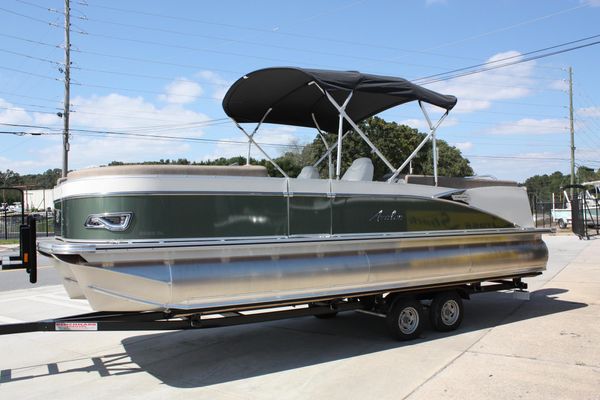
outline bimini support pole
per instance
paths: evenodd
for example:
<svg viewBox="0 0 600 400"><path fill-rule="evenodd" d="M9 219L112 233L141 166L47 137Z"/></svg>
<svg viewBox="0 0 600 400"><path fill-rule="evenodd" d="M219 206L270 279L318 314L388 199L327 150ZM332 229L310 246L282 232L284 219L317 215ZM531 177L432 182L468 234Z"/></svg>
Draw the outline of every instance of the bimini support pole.
<svg viewBox="0 0 600 400"><path fill-rule="evenodd" d="M447 111L445 112L435 125L432 125L428 115L425 110L421 102L419 100L419 104L424 114L430 128L430 131L424 139L398 169L395 170L392 176L388 179L387 183L393 183L394 180L400 173L413 159L427 142L429 140L435 137L436 130L447 116L449 112ZM438 182L437 175L437 162L435 153L437 149L434 143L434 179L436 187Z"/></svg>
<svg viewBox="0 0 600 400"><path fill-rule="evenodd" d="M336 149L338 144L336 142L325 152L313 166L316 167L327 157L331 158L331 156L332 152ZM347 130L342 137L343 141L347 135L351 133L351 130ZM333 176L333 172L332 170L332 174Z"/></svg>
<svg viewBox="0 0 600 400"><path fill-rule="evenodd" d="M428 114L421 101L419 99L418 103L427 122L430 129L431 134L432 146L433 170L434 174L434 182L435 186L438 186L438 176L437 165L438 157L437 150L436 127L434 127Z"/></svg>
<svg viewBox="0 0 600 400"><path fill-rule="evenodd" d="M347 114L345 110L348 100L340 107L335 100L328 92L324 92L326 96L332 105L338 110L340 117L340 131L342 124L342 119L345 119L350 125L361 137L378 156L388 167L392 172L395 170L393 166L374 144L369 140L367 136L358 126ZM340 149L338 149L338 154L341 154ZM338 163L338 169L340 166ZM341 134L339 136L341 139Z"/></svg>
<svg viewBox="0 0 600 400"><path fill-rule="evenodd" d="M285 178L290 178L280 167L277 163L271 159L271 158L253 138L255 134L272 109L270 107L263 117L254 130L251 134L247 133L246 131L237 121L233 120L236 126L247 136L249 141L249 145L253 144L266 158ZM249 164L250 154L248 154L247 161Z"/></svg>
<svg viewBox="0 0 600 400"><path fill-rule="evenodd" d="M332 180L333 173L333 169L331 151L332 150L329 145L325 138L325 136L318 123L316 120L314 113L310 113L312 118L319 135L326 149L326 154L328 157L328 178ZM321 160L320 160L313 166L316 168L318 164L319 164Z"/></svg>
<svg viewBox="0 0 600 400"><path fill-rule="evenodd" d="M239 125L234 119L234 121L238 127L239 128L248 136L248 148L247 161L246 165L250 165L251 149L252 143L256 143L253 140L254 135L255 135L262 124L266 118L272 110L272 108L269 108L265 113L251 134L247 134Z"/></svg>
<svg viewBox="0 0 600 400"><path fill-rule="evenodd" d="M336 172L336 179L339 180L341 176L342 145L343 137L343 122L345 111L345 109L353 95L353 92L350 93L342 105L343 106L338 105L328 92L324 92L328 98L334 105L338 109L339 115L338 134L337 149Z"/></svg>

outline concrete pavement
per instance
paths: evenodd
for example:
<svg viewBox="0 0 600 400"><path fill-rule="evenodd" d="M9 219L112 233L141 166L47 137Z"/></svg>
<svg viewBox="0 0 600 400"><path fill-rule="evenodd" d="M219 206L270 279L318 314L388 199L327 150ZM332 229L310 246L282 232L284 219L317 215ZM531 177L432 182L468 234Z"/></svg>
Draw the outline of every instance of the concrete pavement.
<svg viewBox="0 0 600 400"><path fill-rule="evenodd" d="M32 333L0 337L0 398L32 399L42 397L88 399L115 397L154 399L172 398L243 399L462 399L516 398L535 399L600 399L600 240L581 241L571 236L547 236L550 252L549 269L543 276L528 280L532 294L530 301L515 300L510 293L494 293L475 296L465 304L465 319L459 331L447 334L426 330L421 339L407 343L394 342L387 334L384 321L364 314L345 313L332 320L319 320L312 317L209 330L174 332L102 332ZM89 309L84 301L69 300L59 285L0 293L0 323L22 320L32 320L81 313Z"/></svg>

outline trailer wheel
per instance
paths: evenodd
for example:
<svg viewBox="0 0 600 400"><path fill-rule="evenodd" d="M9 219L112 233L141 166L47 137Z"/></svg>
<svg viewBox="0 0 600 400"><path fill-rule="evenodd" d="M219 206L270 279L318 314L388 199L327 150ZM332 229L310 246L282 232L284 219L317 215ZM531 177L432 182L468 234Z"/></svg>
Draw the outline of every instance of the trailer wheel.
<svg viewBox="0 0 600 400"><path fill-rule="evenodd" d="M563 219L559 219L558 221L558 225L560 229L566 229L567 227L567 223Z"/></svg>
<svg viewBox="0 0 600 400"><path fill-rule="evenodd" d="M430 320L433 328L438 331L445 332L451 331L457 329L460 325L462 321L464 313L462 300L458 293L454 291L438 293L432 300L430 308Z"/></svg>
<svg viewBox="0 0 600 400"><path fill-rule="evenodd" d="M392 304L387 315L387 324L390 331L395 338L402 341L415 339L420 335L423 329L423 308L421 304L418 300L407 298L397 298Z"/></svg>

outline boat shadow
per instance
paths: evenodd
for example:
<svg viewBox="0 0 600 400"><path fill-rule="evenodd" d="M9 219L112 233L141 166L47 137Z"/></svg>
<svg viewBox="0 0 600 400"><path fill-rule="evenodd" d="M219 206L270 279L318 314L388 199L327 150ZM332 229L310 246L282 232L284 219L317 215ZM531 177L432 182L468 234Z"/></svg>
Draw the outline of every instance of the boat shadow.
<svg viewBox="0 0 600 400"><path fill-rule="evenodd" d="M14 376L10 369L0 371L0 384L48 376L81 372L96 372L101 377L140 373L144 371L169 386L181 388L196 388L251 378L375 353L454 337L499 326L582 308L588 304L561 300L554 296L566 293L566 289L543 289L531 293L531 301L516 300L511 293L491 293L475 297L465 303L465 318L459 330L448 333L434 332L428 325L421 338L410 342L397 342L388 334L384 319L355 312L342 313L333 319L325 320L308 317L214 329L165 332L132 336L121 341L125 351L114 354L106 354L90 358L86 366L70 369L62 368L61 363L47 363L47 371L40 375Z"/></svg>

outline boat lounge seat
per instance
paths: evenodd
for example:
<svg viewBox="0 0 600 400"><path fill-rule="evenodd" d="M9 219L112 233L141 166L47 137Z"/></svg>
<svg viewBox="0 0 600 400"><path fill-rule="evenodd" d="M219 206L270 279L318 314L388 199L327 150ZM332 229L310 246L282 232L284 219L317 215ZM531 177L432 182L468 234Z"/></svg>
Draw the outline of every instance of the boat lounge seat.
<svg viewBox="0 0 600 400"><path fill-rule="evenodd" d="M348 169L343 176L341 180L352 181L373 181L374 167L371 159L365 157L363 158L359 158L353 161L352 165Z"/></svg>
<svg viewBox="0 0 600 400"><path fill-rule="evenodd" d="M319 173L316 167L312 166L304 166L301 171L297 177L299 179L319 179L320 177Z"/></svg>

